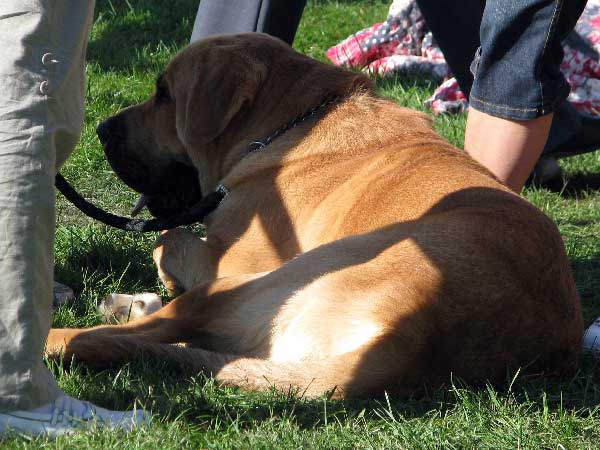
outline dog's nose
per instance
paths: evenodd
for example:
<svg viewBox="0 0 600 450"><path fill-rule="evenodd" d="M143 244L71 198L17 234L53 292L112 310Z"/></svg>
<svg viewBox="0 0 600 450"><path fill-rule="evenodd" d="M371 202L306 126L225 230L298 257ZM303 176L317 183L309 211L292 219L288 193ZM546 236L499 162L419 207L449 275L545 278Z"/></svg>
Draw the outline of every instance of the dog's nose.
<svg viewBox="0 0 600 450"><path fill-rule="evenodd" d="M100 141L103 146L108 142L110 135L110 119L107 119L99 124L96 129L96 132Z"/></svg>
<svg viewBox="0 0 600 450"><path fill-rule="evenodd" d="M124 121L121 115L117 115L109 118L101 122L97 127L96 132L102 145L107 149L109 141L115 141L124 140L126 136L126 130L124 125Z"/></svg>

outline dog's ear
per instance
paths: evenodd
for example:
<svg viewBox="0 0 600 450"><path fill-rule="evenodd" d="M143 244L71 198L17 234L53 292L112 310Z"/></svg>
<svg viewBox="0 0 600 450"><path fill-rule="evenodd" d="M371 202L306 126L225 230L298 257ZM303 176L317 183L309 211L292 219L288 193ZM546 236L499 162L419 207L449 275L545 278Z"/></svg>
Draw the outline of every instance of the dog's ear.
<svg viewBox="0 0 600 450"><path fill-rule="evenodd" d="M243 107L251 105L262 83L267 77L267 67L259 61L221 48L213 48L206 59L197 66L194 81L188 89L187 100L178 112L182 117L178 117L183 137L188 145L201 145L209 143L219 136Z"/></svg>

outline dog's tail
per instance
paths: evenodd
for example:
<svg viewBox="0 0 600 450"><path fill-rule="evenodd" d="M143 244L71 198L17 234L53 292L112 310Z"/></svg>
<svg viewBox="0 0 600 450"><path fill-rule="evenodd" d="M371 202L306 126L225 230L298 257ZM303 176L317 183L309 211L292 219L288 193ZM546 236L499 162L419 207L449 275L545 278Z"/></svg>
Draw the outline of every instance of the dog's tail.
<svg viewBox="0 0 600 450"><path fill-rule="evenodd" d="M66 356L74 355L75 360L79 360L92 367L102 368L110 364L120 364L137 358L142 355L161 361L167 361L175 363L186 370L211 375L218 381L226 385L238 386L247 390L264 391L273 388L286 391L294 390L299 396L314 397L326 393L332 397L365 396L376 392L383 386L389 383L390 367L378 367L377 360L382 360L360 349L327 358L306 360L299 362L282 362L265 359L251 358L174 345L148 342L134 336L110 336L101 333L93 336L75 338L68 346Z"/></svg>

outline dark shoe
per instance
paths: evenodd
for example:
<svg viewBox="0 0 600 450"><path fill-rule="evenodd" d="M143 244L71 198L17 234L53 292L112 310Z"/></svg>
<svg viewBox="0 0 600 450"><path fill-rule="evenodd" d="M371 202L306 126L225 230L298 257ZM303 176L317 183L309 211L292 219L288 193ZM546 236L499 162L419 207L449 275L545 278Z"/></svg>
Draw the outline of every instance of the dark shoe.
<svg viewBox="0 0 600 450"><path fill-rule="evenodd" d="M548 187L556 185L558 183L562 185L562 171L555 157L543 155L538 161L532 173L526 182L526 186Z"/></svg>
<svg viewBox="0 0 600 450"><path fill-rule="evenodd" d="M560 158L573 156L594 151L600 149L600 118L596 118L581 114L581 127L577 133L566 141L558 146L547 151L543 156L551 156L555 158Z"/></svg>

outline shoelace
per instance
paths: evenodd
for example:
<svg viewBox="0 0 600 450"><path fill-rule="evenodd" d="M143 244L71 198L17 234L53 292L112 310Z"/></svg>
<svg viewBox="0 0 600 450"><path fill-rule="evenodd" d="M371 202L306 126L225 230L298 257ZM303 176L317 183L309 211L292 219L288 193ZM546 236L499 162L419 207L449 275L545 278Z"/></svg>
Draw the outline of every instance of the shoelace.
<svg viewBox="0 0 600 450"><path fill-rule="evenodd" d="M58 423L65 423L69 425L73 425L94 419L95 415L93 410L87 402L77 402L81 404L77 406L69 396L64 396L57 399L54 404L54 407L50 421L52 425L56 425ZM83 411L79 410L83 406Z"/></svg>

